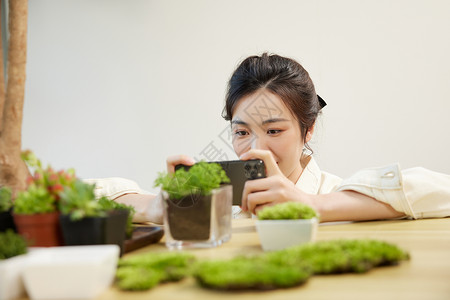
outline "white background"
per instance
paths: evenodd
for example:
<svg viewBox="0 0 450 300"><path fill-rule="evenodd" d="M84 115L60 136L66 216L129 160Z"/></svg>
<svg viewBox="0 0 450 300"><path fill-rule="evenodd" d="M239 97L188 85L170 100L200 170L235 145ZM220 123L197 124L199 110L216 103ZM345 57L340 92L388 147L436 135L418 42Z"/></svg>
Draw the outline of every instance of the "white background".
<svg viewBox="0 0 450 300"><path fill-rule="evenodd" d="M74 167L81 178L93 178L119 176L135 180L144 189L155 191L152 186L157 172L165 170L165 160L168 155L183 153L200 158L208 145L216 147L231 159L237 158L223 141L227 124L221 117L227 81L235 67L245 57L267 51L291 57L299 61L309 71L318 92L328 103L320 120L312 146L322 169L340 176L345 177L362 168L399 162L403 168L421 166L450 174L450 151L450 2L425 0L351 1L262 1L86 0L40 0L29 2L28 58L23 134L23 148L30 148L46 163L50 163L55 169Z"/></svg>

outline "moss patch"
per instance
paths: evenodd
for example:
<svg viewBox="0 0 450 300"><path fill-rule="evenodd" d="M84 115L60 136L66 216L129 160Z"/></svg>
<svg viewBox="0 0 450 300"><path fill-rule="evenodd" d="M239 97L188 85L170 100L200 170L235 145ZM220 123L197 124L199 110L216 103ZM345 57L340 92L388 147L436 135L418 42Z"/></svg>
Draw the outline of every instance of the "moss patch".
<svg viewBox="0 0 450 300"><path fill-rule="evenodd" d="M194 276L201 285L208 288L223 290L245 290L252 289L263 290L292 287L304 283L310 277L311 273L309 268L297 265L280 264L275 261L264 261L263 257L258 257L239 257L229 260L204 261L197 264L194 272Z"/></svg>
<svg viewBox="0 0 450 300"><path fill-rule="evenodd" d="M120 289L127 290L144 290L149 289L161 282L178 281L191 274L191 267L195 261L195 257L191 254L185 253L180 253L168 252L166 253L147 253L119 259L119 267L116 274L117 284Z"/></svg>
<svg viewBox="0 0 450 300"><path fill-rule="evenodd" d="M273 206L269 206L262 209L257 215L259 220L269 220L292 219L310 219L315 217L319 217L317 213L314 209L307 205L302 203L296 202L287 202L279 204Z"/></svg>

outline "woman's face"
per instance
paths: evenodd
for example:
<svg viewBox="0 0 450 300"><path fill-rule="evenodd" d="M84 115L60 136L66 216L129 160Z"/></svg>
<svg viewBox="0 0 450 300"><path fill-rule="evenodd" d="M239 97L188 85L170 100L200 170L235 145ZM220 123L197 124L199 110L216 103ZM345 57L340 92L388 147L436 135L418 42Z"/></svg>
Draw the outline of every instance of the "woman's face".
<svg viewBox="0 0 450 300"><path fill-rule="evenodd" d="M262 89L248 96L242 98L237 104L233 112L232 123L233 147L238 156L252 149L259 149L271 151L278 166L284 175L289 179L295 183L298 179L302 171L300 160L304 144L298 122L284 103L280 97L266 90ZM306 138L307 143L312 135L309 131Z"/></svg>

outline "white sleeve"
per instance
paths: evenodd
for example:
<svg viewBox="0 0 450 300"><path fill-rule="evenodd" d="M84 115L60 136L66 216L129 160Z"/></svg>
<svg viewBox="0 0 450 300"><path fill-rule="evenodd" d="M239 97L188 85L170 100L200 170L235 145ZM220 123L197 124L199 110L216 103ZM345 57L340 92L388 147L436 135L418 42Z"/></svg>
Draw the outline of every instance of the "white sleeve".
<svg viewBox="0 0 450 300"><path fill-rule="evenodd" d="M143 194L149 194L149 193L141 189L136 182L128 179L116 177L109 178L89 179L83 179L84 182L91 184L95 184L95 188L94 192L97 199L103 196L105 196L112 200L117 198L126 194L134 193Z"/></svg>
<svg viewBox="0 0 450 300"><path fill-rule="evenodd" d="M351 190L364 194L374 198L379 201L389 204L397 211L405 213L406 215L415 219L421 218L445 217L450 216L450 176L448 175L428 170L420 167L401 171L398 164L394 164L387 166L362 170L342 182L336 191Z"/></svg>

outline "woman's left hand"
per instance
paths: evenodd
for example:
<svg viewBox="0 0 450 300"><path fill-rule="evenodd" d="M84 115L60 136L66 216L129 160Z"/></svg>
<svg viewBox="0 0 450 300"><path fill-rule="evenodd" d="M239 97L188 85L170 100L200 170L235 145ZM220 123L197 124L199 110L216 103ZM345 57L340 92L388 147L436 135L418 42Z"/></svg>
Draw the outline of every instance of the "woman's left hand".
<svg viewBox="0 0 450 300"><path fill-rule="evenodd" d="M242 211L250 211L255 214L261 209L266 206L289 201L299 201L307 204L312 205L312 197L294 186L296 185L284 175L279 168L271 152L267 150L252 149L240 156L240 160L260 159L264 161L266 169L266 178L246 181L243 192L242 201Z"/></svg>

